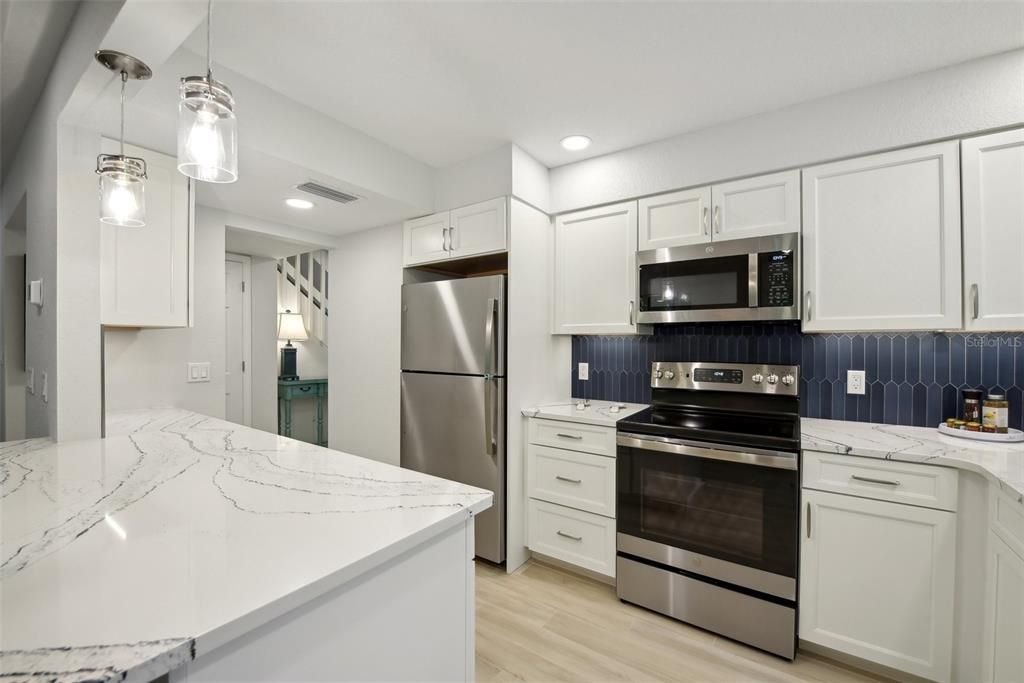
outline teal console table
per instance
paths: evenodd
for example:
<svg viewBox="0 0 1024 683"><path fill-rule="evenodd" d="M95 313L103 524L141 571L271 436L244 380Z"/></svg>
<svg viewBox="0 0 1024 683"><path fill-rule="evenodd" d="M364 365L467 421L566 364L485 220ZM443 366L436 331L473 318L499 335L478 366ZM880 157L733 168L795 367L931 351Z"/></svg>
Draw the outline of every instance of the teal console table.
<svg viewBox="0 0 1024 683"><path fill-rule="evenodd" d="M327 447L327 442L324 430L324 404L328 391L327 378L316 378L318 379L278 380L279 418L279 434L288 437L292 436L292 400L297 399L303 399L310 398L316 400L316 433L317 445Z"/></svg>

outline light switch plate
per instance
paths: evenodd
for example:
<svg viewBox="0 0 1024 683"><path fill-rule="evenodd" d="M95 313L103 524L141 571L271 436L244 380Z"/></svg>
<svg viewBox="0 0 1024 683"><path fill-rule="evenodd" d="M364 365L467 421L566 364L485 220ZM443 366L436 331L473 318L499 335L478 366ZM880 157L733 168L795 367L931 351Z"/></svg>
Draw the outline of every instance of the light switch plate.
<svg viewBox="0 0 1024 683"><path fill-rule="evenodd" d="M201 383L210 381L210 362L202 362L200 363L188 363L187 374L187 383Z"/></svg>
<svg viewBox="0 0 1024 683"><path fill-rule="evenodd" d="M586 362L579 362L578 365L578 380L589 380L589 364Z"/></svg>
<svg viewBox="0 0 1024 683"><path fill-rule="evenodd" d="M847 370L847 394L852 395L864 395L866 382L865 371L861 370Z"/></svg>
<svg viewBox="0 0 1024 683"><path fill-rule="evenodd" d="M35 305L41 309L43 305L42 294L42 280L34 280L29 282L28 293L28 299L29 303Z"/></svg>

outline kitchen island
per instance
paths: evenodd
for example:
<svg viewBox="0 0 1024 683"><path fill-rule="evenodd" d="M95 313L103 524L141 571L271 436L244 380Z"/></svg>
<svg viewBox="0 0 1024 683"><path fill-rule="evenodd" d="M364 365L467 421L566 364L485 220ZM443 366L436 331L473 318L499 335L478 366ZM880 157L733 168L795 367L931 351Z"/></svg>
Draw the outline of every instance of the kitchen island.
<svg viewBox="0 0 1024 683"><path fill-rule="evenodd" d="M106 439L57 443L41 439L0 444L0 681L148 681L169 673L171 681L247 680L472 680L474 672L473 517L492 504L489 492L181 410L145 410L109 415Z"/></svg>

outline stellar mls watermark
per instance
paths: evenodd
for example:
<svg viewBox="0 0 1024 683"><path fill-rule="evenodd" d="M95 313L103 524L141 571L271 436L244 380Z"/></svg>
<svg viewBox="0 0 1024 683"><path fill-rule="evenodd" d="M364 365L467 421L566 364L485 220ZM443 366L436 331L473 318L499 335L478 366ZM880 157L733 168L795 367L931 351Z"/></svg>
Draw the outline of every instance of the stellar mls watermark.
<svg viewBox="0 0 1024 683"><path fill-rule="evenodd" d="M994 348L998 347L1021 348L1024 344L1024 339L1018 336L1008 337L985 336L979 335L969 335L965 337L966 346L970 348Z"/></svg>

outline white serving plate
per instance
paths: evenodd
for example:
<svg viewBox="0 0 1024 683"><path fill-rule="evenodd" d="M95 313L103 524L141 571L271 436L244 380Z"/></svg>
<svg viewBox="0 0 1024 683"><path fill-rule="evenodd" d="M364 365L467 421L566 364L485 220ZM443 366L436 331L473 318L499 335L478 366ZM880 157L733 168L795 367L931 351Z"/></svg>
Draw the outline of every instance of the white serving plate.
<svg viewBox="0 0 1024 683"><path fill-rule="evenodd" d="M951 436L982 441L1002 443L1012 443L1024 441L1024 431L1010 428L1008 432L1004 434L994 433L974 432L951 428L943 423L938 426L938 430L942 433Z"/></svg>

